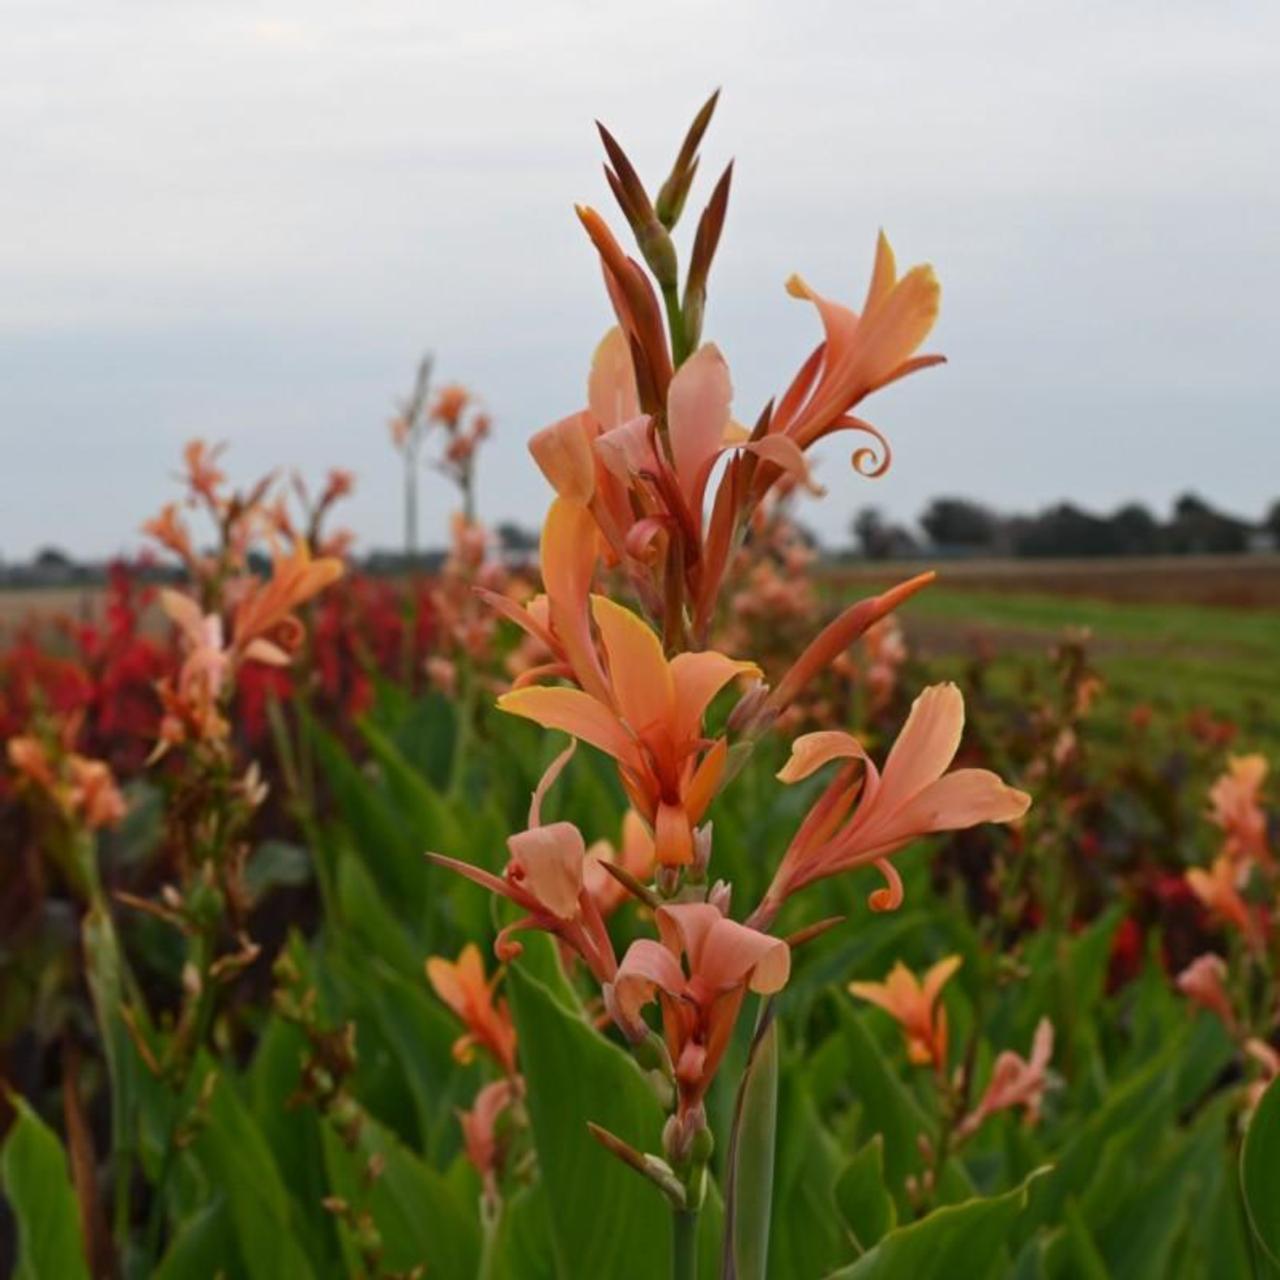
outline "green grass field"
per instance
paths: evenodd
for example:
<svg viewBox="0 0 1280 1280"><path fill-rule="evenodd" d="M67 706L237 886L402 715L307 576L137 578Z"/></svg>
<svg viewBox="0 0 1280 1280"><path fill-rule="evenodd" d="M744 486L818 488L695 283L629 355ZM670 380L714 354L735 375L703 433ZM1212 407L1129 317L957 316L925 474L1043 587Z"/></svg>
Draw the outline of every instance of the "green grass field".
<svg viewBox="0 0 1280 1280"><path fill-rule="evenodd" d="M1101 709L1119 716L1140 701L1176 715L1201 708L1232 718L1241 728L1241 747L1280 746L1280 613L1269 609L1233 609L1194 604L1122 603L1056 595L934 588L921 593L903 610L904 623L917 651L943 668L957 667L981 640L989 641L1001 658L992 671L997 679L1015 679L1021 664L1007 660L1016 654L1025 662L1045 662L1050 647L1073 627L1090 630L1092 661L1108 685Z"/></svg>

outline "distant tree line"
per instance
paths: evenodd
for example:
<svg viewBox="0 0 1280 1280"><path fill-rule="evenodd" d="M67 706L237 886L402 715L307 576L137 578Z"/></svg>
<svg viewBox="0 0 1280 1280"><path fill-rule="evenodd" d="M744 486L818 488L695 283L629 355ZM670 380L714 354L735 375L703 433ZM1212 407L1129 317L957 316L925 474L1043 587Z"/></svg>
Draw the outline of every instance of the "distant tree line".
<svg viewBox="0 0 1280 1280"><path fill-rule="evenodd" d="M849 526L861 555L874 560L932 554L1041 558L1213 554L1232 554L1280 549L1280 499L1261 521L1254 523L1220 511L1192 493L1176 500L1167 519L1162 520L1140 503L1127 503L1109 514L1098 514L1064 501L1032 514L1003 514L972 500L950 496L933 499L918 520L920 533L890 521L876 508L863 508Z"/></svg>

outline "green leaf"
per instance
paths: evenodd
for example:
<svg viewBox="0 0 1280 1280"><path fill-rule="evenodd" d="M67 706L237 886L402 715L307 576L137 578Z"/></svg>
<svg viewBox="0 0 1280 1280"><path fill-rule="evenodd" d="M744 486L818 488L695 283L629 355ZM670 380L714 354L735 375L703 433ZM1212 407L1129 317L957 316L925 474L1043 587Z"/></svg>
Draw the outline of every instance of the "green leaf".
<svg viewBox="0 0 1280 1280"><path fill-rule="evenodd" d="M488 1275L490 1280L555 1280L557 1274L544 1183L537 1182L520 1190L508 1199L503 1209L492 1251Z"/></svg>
<svg viewBox="0 0 1280 1280"><path fill-rule="evenodd" d="M418 1157L389 1130L363 1111L351 1121L350 1128L356 1131L354 1148L343 1142L332 1124L324 1126L324 1153L333 1193L354 1206L368 1207L384 1250L381 1263L385 1270L405 1272L422 1263L433 1280L474 1280L480 1259L479 1215L466 1209L447 1180ZM350 1270L355 1251L345 1224L339 1230ZM374 1157L382 1164L382 1172L370 1185L367 1172Z"/></svg>
<svg viewBox="0 0 1280 1280"><path fill-rule="evenodd" d="M936 1139L935 1127L886 1061L859 1014L846 1000L838 1000L837 1005L843 1040L849 1054L848 1076L856 1099L862 1106L860 1136L865 1140L880 1132L884 1140L884 1159L887 1183L900 1208L905 1206L903 1187L907 1176L922 1172L923 1164L917 1140L920 1133ZM972 1194L974 1187L960 1161L949 1161L944 1170L940 1189L945 1199L959 1199Z"/></svg>
<svg viewBox="0 0 1280 1280"><path fill-rule="evenodd" d="M226 1193L230 1217L246 1272L254 1280L272 1280L283 1275L303 1279L313 1274L305 1253L297 1242L298 1229L291 1202L265 1138L238 1093L234 1081L224 1073L218 1074L209 1106L207 1122L202 1128L192 1150L214 1186ZM215 1069L208 1058L202 1058L195 1067L202 1079Z"/></svg>
<svg viewBox="0 0 1280 1280"><path fill-rule="evenodd" d="M1244 1139L1240 1161L1240 1180L1249 1221L1258 1243L1273 1264L1280 1265L1280 1184L1277 1174L1280 1169L1280 1078L1270 1084L1254 1112Z"/></svg>
<svg viewBox="0 0 1280 1280"><path fill-rule="evenodd" d="M731 1143L731 1156L726 1209L731 1232L731 1267L726 1274L741 1280L764 1280L767 1270L776 1145L779 1061L778 1020L767 1010L768 1025L756 1040L742 1081Z"/></svg>
<svg viewBox="0 0 1280 1280"><path fill-rule="evenodd" d="M18 1250L14 1280L88 1280L89 1272L86 1264L77 1203L62 1143L20 1096L10 1094L10 1101L18 1115L0 1151L0 1180L18 1226Z"/></svg>
<svg viewBox="0 0 1280 1280"><path fill-rule="evenodd" d="M882 1135L877 1134L858 1151L841 1172L835 1186L836 1203L862 1251L868 1250L896 1225L897 1217L895 1205L885 1183Z"/></svg>
<svg viewBox="0 0 1280 1280"><path fill-rule="evenodd" d="M245 868L244 883L251 901L255 904L277 887L293 887L305 884L310 880L312 872L310 857L303 847L280 840L267 840L258 845L248 860Z"/></svg>
<svg viewBox="0 0 1280 1280"><path fill-rule="evenodd" d="M211 1277L235 1274L243 1266L234 1245L234 1231L225 1196L219 1196L180 1225L164 1257L153 1274L152 1280L189 1280L193 1277Z"/></svg>
<svg viewBox="0 0 1280 1280"><path fill-rule="evenodd" d="M1007 1272L1007 1262L1002 1256L1013 1229L1027 1201L1029 1184L1039 1174L1033 1174L1031 1180L997 1197L973 1199L938 1209L923 1219L891 1231L882 1241L855 1263L833 1274L828 1280L956 1280L979 1280Z"/></svg>
<svg viewBox="0 0 1280 1280"><path fill-rule="evenodd" d="M672 1248L670 1214L659 1192L596 1143L587 1130L588 1122L595 1122L641 1151L659 1151L663 1116L654 1093L631 1058L570 1010L542 984L516 964L509 972L508 988L520 1040L521 1061L541 1174L546 1185L559 1274L564 1278L606 1276L613 1280L649 1280L668 1275Z"/></svg>

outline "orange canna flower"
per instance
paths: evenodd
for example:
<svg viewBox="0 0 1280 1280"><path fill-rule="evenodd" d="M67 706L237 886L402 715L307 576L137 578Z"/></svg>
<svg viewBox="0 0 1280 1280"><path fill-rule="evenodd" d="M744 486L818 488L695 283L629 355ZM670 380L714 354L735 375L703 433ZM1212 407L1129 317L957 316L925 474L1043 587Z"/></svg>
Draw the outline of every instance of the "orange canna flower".
<svg viewBox="0 0 1280 1280"><path fill-rule="evenodd" d="M930 966L921 982L901 961L896 963L884 982L851 982L848 987L852 995L877 1005L899 1022L906 1038L909 1061L918 1065L931 1064L939 1074L945 1073L947 1063L948 1031L946 1012L939 1000L941 990L963 962L959 955L951 955Z"/></svg>
<svg viewBox="0 0 1280 1280"><path fill-rule="evenodd" d="M583 959L594 976L602 983L612 979L617 967L612 942L584 879L585 845L581 832L570 822L541 823L541 804L545 794L573 755L574 743L550 765L532 796L527 829L508 838L509 859L502 875L433 852L427 855L433 862L446 867L518 905L527 914L499 932L494 951L504 962L520 954L520 945L509 937L513 932L535 929L552 933Z"/></svg>
<svg viewBox="0 0 1280 1280"><path fill-rule="evenodd" d="M957 1138L964 1138L975 1132L988 1117L997 1111L1022 1106L1025 1110L1025 1123L1033 1126L1038 1120L1044 1094L1050 1085L1047 1069L1052 1056L1054 1037L1053 1025L1048 1018L1042 1018L1035 1029L1030 1060L1026 1060L1016 1053L1006 1050L997 1057L986 1091L978 1105L957 1127Z"/></svg>
<svg viewBox="0 0 1280 1280"><path fill-rule="evenodd" d="M674 1069L679 1095L679 1114L684 1120L697 1115L732 1034L740 1007L748 990L767 996L784 988L790 973L790 951L787 943L724 917L717 907L703 902L660 906L655 913L660 940L640 939L630 945L612 983L604 988L606 1008L624 1034L636 1043L650 1034L641 1016L642 1008L656 998L661 1006L664 1036Z"/></svg>
<svg viewBox="0 0 1280 1280"><path fill-rule="evenodd" d="M52 757L45 743L31 735L14 736L6 745L10 765L27 783L45 796L67 820L80 823L91 830L117 826L127 814L127 804L108 765L102 761L86 757L69 749L78 731L79 721L75 717L61 725L61 745L56 758Z"/></svg>
<svg viewBox="0 0 1280 1280"><path fill-rule="evenodd" d="M498 699L499 708L586 741L615 759L627 795L654 832L657 860L664 866L687 864L694 859L694 827L701 821L722 779L727 753L725 738L708 744L702 733L702 717L716 694L738 675L760 673L754 663L736 661L714 651L683 653L668 661L656 634L636 614L602 596L592 596L591 613L600 632L604 663L569 657L575 674L582 675L583 688L537 686L514 689ZM575 647L591 643L589 634L572 636ZM556 596L550 593L551 617L556 617Z"/></svg>
<svg viewBox="0 0 1280 1280"><path fill-rule="evenodd" d="M232 646L238 655L273 665L286 665L301 636L301 625L291 612L342 576L344 566L340 560L326 557L313 559L305 543L298 540L291 555L279 557L273 562L271 577L265 581L254 580L235 608L232 629Z"/></svg>
<svg viewBox="0 0 1280 1280"><path fill-rule="evenodd" d="M210 448L203 440L193 439L185 447L183 452L184 462L187 469L187 483L193 494L201 495L212 507L217 507L220 501L219 490L227 476L215 465L226 445L220 445Z"/></svg>
<svg viewBox="0 0 1280 1280"><path fill-rule="evenodd" d="M498 1124L503 1114L523 1096L523 1083L519 1076L490 1082L479 1091L471 1109L458 1112L467 1158L484 1180L487 1195L496 1194L496 1181L502 1158L502 1146L498 1136Z"/></svg>
<svg viewBox="0 0 1280 1280"><path fill-rule="evenodd" d="M95 830L118 825L126 815L127 804L107 764L100 760L90 759L74 753L67 760L70 777L67 801L72 811L80 814L88 828Z"/></svg>
<svg viewBox="0 0 1280 1280"><path fill-rule="evenodd" d="M1271 862L1271 855L1268 847L1266 816L1260 802L1260 795L1268 770L1267 760L1261 754L1229 757L1227 770L1215 782L1210 790L1210 821L1224 832L1223 855L1238 861Z"/></svg>
<svg viewBox="0 0 1280 1280"><path fill-rule="evenodd" d="M599 840L588 849L584 877L587 890L592 896L602 917L607 920L629 897L624 886L603 868L602 863L616 864L643 884L652 879L655 865L655 849L652 835L635 809L628 809L623 819L620 845L616 850L608 840Z"/></svg>
<svg viewBox="0 0 1280 1280"><path fill-rule="evenodd" d="M902 881L889 859L893 853L919 836L970 827L983 822L1011 822L1023 816L1030 805L1030 796L1007 785L991 771L967 768L946 772L960 744L964 718L963 698L957 686L949 683L929 687L918 696L880 774L860 743L842 730L807 733L793 743L791 758L777 776L786 783L802 780L833 760L847 761L811 809L791 843L769 889L750 922L766 928L786 898L810 882L871 863L881 872L888 884L871 895L870 906L879 911L896 909L902 901Z"/></svg>
<svg viewBox="0 0 1280 1280"><path fill-rule="evenodd" d="M1265 946L1264 928L1258 914L1250 908L1240 893L1237 883L1238 870L1232 860L1224 854L1215 859L1208 870L1196 866L1184 872L1188 885L1212 915L1238 929L1249 945L1260 952Z"/></svg>
<svg viewBox="0 0 1280 1280"><path fill-rule="evenodd" d="M1204 953L1193 960L1176 978L1177 987L1188 999L1215 1014L1229 1030L1235 1030L1236 1020L1230 999L1225 988L1227 965L1221 957L1213 953Z"/></svg>
<svg viewBox="0 0 1280 1280"><path fill-rule="evenodd" d="M11 737L7 744L7 754L10 765L25 781L52 795L58 784L55 770L44 744L36 737L29 735Z"/></svg>
<svg viewBox="0 0 1280 1280"><path fill-rule="evenodd" d="M151 537L177 556L192 569L197 563L197 557L187 527L180 517L176 503L168 503L161 509L160 513L142 525L142 532Z"/></svg>
<svg viewBox="0 0 1280 1280"><path fill-rule="evenodd" d="M460 384L455 383L444 386L438 393L431 408L431 417L452 429L456 428L471 398L469 391Z"/></svg>
<svg viewBox="0 0 1280 1280"><path fill-rule="evenodd" d="M495 1000L494 992L501 973L487 980L479 947L468 943L453 964L442 957L431 957L425 962L426 975L436 993L468 1030L453 1045L453 1057L461 1063L472 1062L476 1046L485 1048L506 1076L514 1076L516 1068L516 1033L506 1000Z"/></svg>
<svg viewBox="0 0 1280 1280"><path fill-rule="evenodd" d="M769 426L770 435L785 435L802 450L833 431L851 429L870 434L884 447L884 440L874 428L849 413L868 394L917 370L942 362L943 356L914 356L933 327L939 310L940 287L931 266L917 266L898 279L895 258L883 232L878 238L874 270L861 315L816 293L797 275L787 282L788 293L815 303L824 326L824 339L780 399ZM854 466L862 471L869 451L860 449L854 456ZM878 474L888 463L887 447L883 460L870 474Z"/></svg>

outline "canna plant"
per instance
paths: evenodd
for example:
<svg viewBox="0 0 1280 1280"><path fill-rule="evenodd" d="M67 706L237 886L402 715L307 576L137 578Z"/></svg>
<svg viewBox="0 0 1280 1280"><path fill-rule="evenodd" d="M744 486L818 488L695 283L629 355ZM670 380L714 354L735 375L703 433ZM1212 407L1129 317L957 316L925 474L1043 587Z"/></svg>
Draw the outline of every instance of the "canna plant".
<svg viewBox="0 0 1280 1280"><path fill-rule="evenodd" d="M868 899L873 911L896 910L905 892L892 858L917 836L1021 818L1030 799L985 769L950 769L964 727L963 699L953 684L921 692L881 771L858 739L835 729L797 738L779 780L794 783L834 764L838 768L782 853L764 898L735 917L734 885L719 878L710 808L809 683L930 579L927 574L845 609L767 685L759 662L706 647L729 563L774 490L810 481L807 449L833 432L853 431L871 439L852 456L855 469L875 476L889 465L885 436L854 411L869 394L942 358L917 354L938 315L939 286L930 266L899 274L883 234L861 313L819 295L795 276L788 292L817 306L824 338L782 392L745 428L735 420L729 367L717 346L703 340L709 277L727 210L732 168L725 170L699 220L683 284L673 237L699 164L698 150L716 104L714 95L696 118L658 195L652 199L622 148L602 126L609 181L646 265L629 256L597 211L577 209L599 258L617 323L594 352L586 407L534 435L530 452L557 492L541 530L542 593L524 606L490 592L488 600L542 647L542 660L524 668L497 707L574 740L549 767L534 793L526 828L510 836L501 874L437 852L431 858L519 908L497 936L496 953L509 964L523 952L517 933L544 932L580 963L600 1033L627 1045L641 1069L629 1087L653 1091L666 1116L658 1149L641 1149L589 1115L590 1134L666 1199L671 1213L672 1274L680 1280L697 1274L701 1214L711 1199L709 1171L717 1142L730 1150L720 1251L726 1276L763 1276L775 1099L768 1064L776 1061L775 1002L788 985L794 948L840 921L813 921L787 936L774 928L788 900L814 882L870 866L886 881ZM542 818L543 806L578 742L604 754L653 848L651 877L597 853L600 833ZM731 1132L714 1132L705 1103L752 996L758 999L756 1031L741 1076L737 1118ZM637 902L648 928L619 957L594 888L610 876ZM462 1009L465 988L473 1039L488 1035L472 959L468 985L438 959L431 979L452 1008ZM539 1090L559 1087L545 1076L523 1082L539 1148ZM485 1094L468 1123L495 1107L498 1095ZM586 1144L586 1130L559 1140Z"/></svg>

